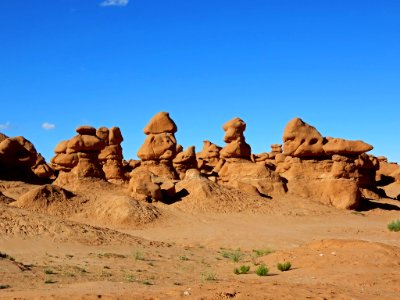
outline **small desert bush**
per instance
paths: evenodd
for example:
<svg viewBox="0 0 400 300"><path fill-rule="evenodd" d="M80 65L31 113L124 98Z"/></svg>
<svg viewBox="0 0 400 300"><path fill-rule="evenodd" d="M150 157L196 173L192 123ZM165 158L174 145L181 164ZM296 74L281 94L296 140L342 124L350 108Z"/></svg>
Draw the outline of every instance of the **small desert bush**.
<svg viewBox="0 0 400 300"><path fill-rule="evenodd" d="M289 262L285 262L281 263L278 263L277 266L278 270L283 271L281 272L287 271L291 269L291 263Z"/></svg>
<svg viewBox="0 0 400 300"><path fill-rule="evenodd" d="M256 270L256 274L259 276L266 276L268 274L269 270L264 264L260 265Z"/></svg>
<svg viewBox="0 0 400 300"><path fill-rule="evenodd" d="M254 255L257 257L264 256L273 252L273 250L269 249L257 249L253 250Z"/></svg>
<svg viewBox="0 0 400 300"><path fill-rule="evenodd" d="M144 255L143 253L139 251L135 251L133 254L135 260L144 260Z"/></svg>
<svg viewBox="0 0 400 300"><path fill-rule="evenodd" d="M55 272L51 269L50 268L46 268L45 270L44 268L44 273L49 275L54 274L56 274L56 272Z"/></svg>
<svg viewBox="0 0 400 300"><path fill-rule="evenodd" d="M202 281L216 281L217 279L217 277L215 273L213 272L205 272L207 273L202 273L201 276Z"/></svg>
<svg viewBox="0 0 400 300"><path fill-rule="evenodd" d="M219 253L223 256L221 257L227 258L233 261L234 262L238 262L243 258L244 254L239 250L231 251L224 250Z"/></svg>
<svg viewBox="0 0 400 300"><path fill-rule="evenodd" d="M43 282L46 284L52 284L57 282L51 279L47 279Z"/></svg>
<svg viewBox="0 0 400 300"><path fill-rule="evenodd" d="M399 220L395 220L390 222L387 226L390 231L392 231L396 232L400 231L400 218Z"/></svg>
<svg viewBox="0 0 400 300"><path fill-rule="evenodd" d="M240 266L240 268L234 268L234 274L238 275L243 274L247 274L249 272L250 268L250 266L245 265L241 265L243 266Z"/></svg>
<svg viewBox="0 0 400 300"><path fill-rule="evenodd" d="M186 261L190 260L189 259L187 256L183 255L181 256L179 256L179 260Z"/></svg>

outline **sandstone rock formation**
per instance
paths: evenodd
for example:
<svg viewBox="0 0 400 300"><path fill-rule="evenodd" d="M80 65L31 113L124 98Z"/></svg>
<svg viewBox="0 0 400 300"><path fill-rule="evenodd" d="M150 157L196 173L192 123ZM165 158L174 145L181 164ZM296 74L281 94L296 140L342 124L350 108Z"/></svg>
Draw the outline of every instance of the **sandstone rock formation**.
<svg viewBox="0 0 400 300"><path fill-rule="evenodd" d="M187 171L191 169L197 169L197 162L196 158L195 147L194 146L190 146L184 151L179 152L173 160L173 166L179 175L180 179L184 179Z"/></svg>
<svg viewBox="0 0 400 300"><path fill-rule="evenodd" d="M3 134L0 134L0 171L0 175L6 179L14 179L33 180L36 178L49 178L53 176L53 171L49 165L45 161L45 160L41 154L37 152L33 144L22 136L10 138Z"/></svg>
<svg viewBox="0 0 400 300"><path fill-rule="evenodd" d="M140 166L136 167L130 174L129 189L132 197L140 197L150 201L162 201L169 197L173 197L174 193L174 183L178 176L173 167L173 160L179 150L174 134L178 130L176 125L167 112L159 112L149 122L144 129L144 133L147 135L143 145L140 148L137 154L141 161Z"/></svg>
<svg viewBox="0 0 400 300"><path fill-rule="evenodd" d="M357 208L360 202L362 191L370 195L375 193L375 173L379 166L378 161L365 154L372 146L361 141L351 141L337 138L323 137L316 128L306 123L299 118L295 118L289 122L285 128L283 136L284 146L284 156L279 155L275 156L276 171L288 181L288 189L290 193L316 199L324 203L328 203L339 208L350 209Z"/></svg>
<svg viewBox="0 0 400 300"><path fill-rule="evenodd" d="M256 195L268 196L285 193L285 186L279 175L265 164L257 164L250 160L251 156L251 147L245 142L244 131L246 127L246 123L239 118L235 118L224 124L223 128L225 132L224 140L227 144L220 152L220 160L215 168L218 173L218 182L219 182Z"/></svg>
<svg viewBox="0 0 400 300"><path fill-rule="evenodd" d="M105 147L105 142L96 136L96 128L89 126L80 126L75 130L78 134L69 140L60 142L55 148L56 155L51 159L51 161L53 168L60 171L58 180L61 180L59 176L63 177L67 173L78 178L83 177L91 177L104 179L105 175L99 160L99 154Z"/></svg>
<svg viewBox="0 0 400 300"><path fill-rule="evenodd" d="M104 142L105 146L101 151L98 157L99 160L102 165L105 176L108 181L117 182L124 181L125 177L123 165L123 160L122 149L121 145L123 138L119 127L113 127L109 129L105 127L100 127L96 132L97 137Z"/></svg>
<svg viewBox="0 0 400 300"><path fill-rule="evenodd" d="M246 123L241 119L236 117L223 125L223 129L225 132L224 140L227 144L220 152L220 157L225 159L230 158L239 158L250 159L251 149L249 145L245 142L244 132L246 128Z"/></svg>
<svg viewBox="0 0 400 300"><path fill-rule="evenodd" d="M202 174L208 175L212 175L212 174L217 172L218 171L214 170L218 165L220 160L220 152L222 148L211 142L207 140L203 142L203 146L202 151L196 154L197 164L198 168Z"/></svg>
<svg viewBox="0 0 400 300"><path fill-rule="evenodd" d="M374 148L370 145L360 140L356 141L345 140L339 138L323 137L316 128L306 123L299 118L294 118L285 127L283 136L284 148L284 154L288 156L297 157L316 157L327 156L335 154L344 155L358 155L369 151Z"/></svg>

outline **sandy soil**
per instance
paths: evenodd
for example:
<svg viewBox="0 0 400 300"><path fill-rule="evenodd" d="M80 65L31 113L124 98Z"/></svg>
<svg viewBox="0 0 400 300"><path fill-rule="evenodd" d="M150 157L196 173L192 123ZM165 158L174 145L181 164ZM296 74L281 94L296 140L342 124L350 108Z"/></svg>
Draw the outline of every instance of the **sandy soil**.
<svg viewBox="0 0 400 300"><path fill-rule="evenodd" d="M1 181L0 189L3 194L0 201L0 299L305 299L400 299L400 232L389 232L386 224L395 219L400 219L400 201L392 199L382 199L378 201L366 201L360 211L343 211L322 205L309 199L303 199L286 196L278 199L256 198L229 190L221 189L218 199L209 198L206 188L170 205L158 203L154 206L137 202L123 194L123 189L100 183L90 183L72 190L73 196L46 202L36 190L38 186L17 182ZM292 268L283 273L277 269L277 263L290 261ZM248 274L235 275L233 270L243 265L250 266ZM256 269L265 264L269 270L268 276L257 276ZM390 185L390 194L400 194L400 185Z"/></svg>

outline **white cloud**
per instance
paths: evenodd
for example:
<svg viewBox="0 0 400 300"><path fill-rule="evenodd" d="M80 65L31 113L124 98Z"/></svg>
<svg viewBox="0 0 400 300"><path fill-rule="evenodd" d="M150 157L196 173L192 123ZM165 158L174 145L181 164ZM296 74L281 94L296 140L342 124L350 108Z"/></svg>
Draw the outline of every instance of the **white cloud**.
<svg viewBox="0 0 400 300"><path fill-rule="evenodd" d="M10 128L11 124L10 122L7 122L3 124L0 124L0 130L6 130Z"/></svg>
<svg viewBox="0 0 400 300"><path fill-rule="evenodd" d="M44 122L41 127L46 130L51 130L55 129L56 126L53 124L46 122Z"/></svg>
<svg viewBox="0 0 400 300"><path fill-rule="evenodd" d="M106 7L111 6L126 6L129 2L129 0L104 0L104 1L100 3L100 6Z"/></svg>

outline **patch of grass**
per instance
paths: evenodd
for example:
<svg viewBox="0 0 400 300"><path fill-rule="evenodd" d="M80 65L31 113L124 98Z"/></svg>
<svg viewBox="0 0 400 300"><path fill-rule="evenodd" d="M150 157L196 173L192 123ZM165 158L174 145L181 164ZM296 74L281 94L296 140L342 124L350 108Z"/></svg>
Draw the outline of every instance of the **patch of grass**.
<svg viewBox="0 0 400 300"><path fill-rule="evenodd" d="M108 272L103 269L101 272L100 276L103 277L111 277L112 275L112 274Z"/></svg>
<svg viewBox="0 0 400 300"><path fill-rule="evenodd" d="M126 276L126 280L129 282L133 282L137 280L135 278L134 275L130 274L129 274Z"/></svg>
<svg viewBox="0 0 400 300"><path fill-rule="evenodd" d="M44 268L44 273L49 275L56 274L58 274L52 270L53 269L47 268L45 270Z"/></svg>
<svg viewBox="0 0 400 300"><path fill-rule="evenodd" d="M238 268L234 268L234 274L238 275L243 274L247 274L249 272L250 268L250 267L251 266L243 265Z"/></svg>
<svg viewBox="0 0 400 300"><path fill-rule="evenodd" d="M238 262L243 258L244 254L239 250L230 251L228 250L224 250L220 251L220 254L223 256L221 257L227 258L233 261L234 262Z"/></svg>
<svg viewBox="0 0 400 300"><path fill-rule="evenodd" d="M52 284L56 283L56 281L51 279L47 279L43 282L46 284Z"/></svg>
<svg viewBox="0 0 400 300"><path fill-rule="evenodd" d="M143 252L139 251L135 251L133 254L134 259L137 260L143 260L145 259L144 256Z"/></svg>
<svg viewBox="0 0 400 300"><path fill-rule="evenodd" d="M0 289L6 289L12 287L10 285L6 284L0 284Z"/></svg>
<svg viewBox="0 0 400 300"><path fill-rule="evenodd" d="M178 260L187 261L189 260L189 258L183 255L178 257L180 259Z"/></svg>
<svg viewBox="0 0 400 300"><path fill-rule="evenodd" d="M267 255L274 252L272 251L274 250L268 249L257 249L253 250L253 252L256 257L259 257Z"/></svg>
<svg viewBox="0 0 400 300"><path fill-rule="evenodd" d="M99 253L97 256L100 258L126 258L126 256L121 254L113 253Z"/></svg>
<svg viewBox="0 0 400 300"><path fill-rule="evenodd" d="M291 269L291 263L289 262L285 262L281 263L278 263L277 266L278 270L283 271L281 272L287 271Z"/></svg>
<svg viewBox="0 0 400 300"><path fill-rule="evenodd" d="M400 220L394 220L390 222L387 226L387 227L389 230L390 231L399 232L400 230Z"/></svg>
<svg viewBox="0 0 400 300"><path fill-rule="evenodd" d="M268 274L269 270L264 264L260 265L256 270L256 274L259 276L266 276Z"/></svg>
<svg viewBox="0 0 400 300"><path fill-rule="evenodd" d="M70 272L66 272L64 275L68 277L75 277L76 275L74 273Z"/></svg>
<svg viewBox="0 0 400 300"><path fill-rule="evenodd" d="M202 281L216 281L217 279L217 275L213 272L204 272L206 273L202 273L201 276Z"/></svg>

